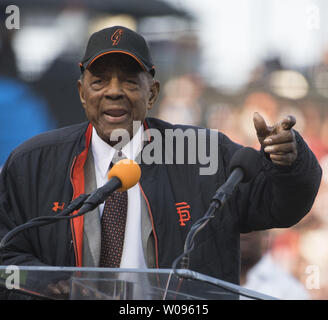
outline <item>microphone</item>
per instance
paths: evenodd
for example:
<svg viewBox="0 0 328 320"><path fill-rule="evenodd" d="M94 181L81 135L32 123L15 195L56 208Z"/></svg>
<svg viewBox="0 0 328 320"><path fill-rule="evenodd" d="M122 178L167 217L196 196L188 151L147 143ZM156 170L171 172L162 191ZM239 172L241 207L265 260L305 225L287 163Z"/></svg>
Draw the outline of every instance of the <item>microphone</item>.
<svg viewBox="0 0 328 320"><path fill-rule="evenodd" d="M141 170L139 165L134 160L124 159L117 162L111 169L108 174L108 178L109 180L103 187L99 188L89 195L81 195L70 203L60 214L53 216L41 216L30 220L23 224L16 227L7 233L0 241L0 250L4 249L8 243L9 240L22 231L30 228L43 226L62 220L69 219L73 219L86 213L92 210L107 199L108 196L115 191L125 191L137 184L141 176ZM79 212L73 215L66 216L78 209L80 208Z"/></svg>
<svg viewBox="0 0 328 320"><path fill-rule="evenodd" d="M115 164L108 173L108 177L109 181L103 186L94 191L85 201L79 212L81 213L85 213L94 209L106 200L110 194L117 190L121 192L126 190L134 186L140 179L141 175L141 171L140 167L134 160L126 159L122 159Z"/></svg>
<svg viewBox="0 0 328 320"><path fill-rule="evenodd" d="M236 151L232 157L229 167L230 174L227 180L223 185L219 187L212 199L211 202L218 201L221 207L225 203L227 199L231 196L235 188L241 183L245 183L251 181L259 172L261 168L262 158L260 152L252 148L248 147L244 147Z"/></svg>
<svg viewBox="0 0 328 320"><path fill-rule="evenodd" d="M189 269L189 253L194 249L194 238L199 231L205 227L209 220L215 217L214 214L216 209L223 206L226 201L231 197L235 189L241 182L243 183L251 181L260 171L262 166L262 156L260 152L248 147L243 147L235 152L230 162L229 169L230 174L226 182L221 186L218 189L215 193L210 202L210 206L204 216L194 223L187 235L184 246L184 252L173 262L172 267L175 273L177 273L176 269L179 261L182 269Z"/></svg>

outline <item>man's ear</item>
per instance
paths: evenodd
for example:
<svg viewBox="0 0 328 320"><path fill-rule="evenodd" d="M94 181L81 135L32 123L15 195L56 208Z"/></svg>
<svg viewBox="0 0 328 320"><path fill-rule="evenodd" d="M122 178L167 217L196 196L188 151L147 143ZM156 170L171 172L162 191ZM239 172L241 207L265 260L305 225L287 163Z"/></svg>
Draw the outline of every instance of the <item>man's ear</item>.
<svg viewBox="0 0 328 320"><path fill-rule="evenodd" d="M84 109L85 109L85 102L84 93L83 80L81 79L80 78L77 82L78 89L80 100Z"/></svg>
<svg viewBox="0 0 328 320"><path fill-rule="evenodd" d="M148 102L148 110L152 109L159 95L160 89L160 82L157 80L152 80L150 88L150 94Z"/></svg>

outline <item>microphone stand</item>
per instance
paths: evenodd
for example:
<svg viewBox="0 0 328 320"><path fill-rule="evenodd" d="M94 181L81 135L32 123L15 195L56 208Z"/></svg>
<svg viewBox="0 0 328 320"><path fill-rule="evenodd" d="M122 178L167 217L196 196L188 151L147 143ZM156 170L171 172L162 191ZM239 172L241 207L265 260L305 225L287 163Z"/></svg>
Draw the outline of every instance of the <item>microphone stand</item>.
<svg viewBox="0 0 328 320"><path fill-rule="evenodd" d="M211 219L215 217L214 213L216 209L220 207L220 202L216 201L212 201L214 202L211 202L210 206L206 213L201 219L197 220L191 228L187 235L184 246L184 252L177 258L175 260L172 265L172 268L175 274L177 274L177 266L180 261L180 268L183 269L189 269L189 264L190 260L189 256L190 252L194 249L194 239L198 232L202 230L207 224L210 220Z"/></svg>
<svg viewBox="0 0 328 320"><path fill-rule="evenodd" d="M236 186L242 181L243 177L243 171L239 168L235 168L231 174L225 184L220 187L212 198L208 209L203 217L196 221L189 231L186 238L184 246L184 251L179 257L175 259L172 265L173 273L178 274L177 270L177 266L180 261L180 269L189 269L190 259L189 255L194 248L194 239L197 234L205 227L210 220L215 217L215 212L218 208L222 207L227 200L231 197Z"/></svg>

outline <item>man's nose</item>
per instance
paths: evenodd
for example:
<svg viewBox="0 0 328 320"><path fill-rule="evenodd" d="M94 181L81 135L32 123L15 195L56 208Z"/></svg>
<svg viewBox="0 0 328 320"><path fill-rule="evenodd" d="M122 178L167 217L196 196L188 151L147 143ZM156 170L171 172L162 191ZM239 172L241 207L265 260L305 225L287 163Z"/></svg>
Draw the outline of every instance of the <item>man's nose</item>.
<svg viewBox="0 0 328 320"><path fill-rule="evenodd" d="M105 93L106 98L116 100L122 97L123 95L122 84L120 80L116 77L112 77L114 78L111 78L107 85Z"/></svg>

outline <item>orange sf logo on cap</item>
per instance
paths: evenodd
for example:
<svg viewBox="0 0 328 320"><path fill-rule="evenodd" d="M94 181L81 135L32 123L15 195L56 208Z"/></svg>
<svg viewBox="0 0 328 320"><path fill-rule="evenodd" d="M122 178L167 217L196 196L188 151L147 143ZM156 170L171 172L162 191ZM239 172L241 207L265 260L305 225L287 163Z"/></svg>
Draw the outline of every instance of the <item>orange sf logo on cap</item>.
<svg viewBox="0 0 328 320"><path fill-rule="evenodd" d="M119 42L123 33L123 30L122 29L118 29L112 34L111 39L113 43L112 45L114 46L118 45Z"/></svg>

